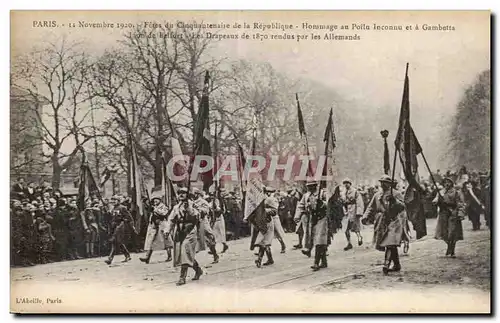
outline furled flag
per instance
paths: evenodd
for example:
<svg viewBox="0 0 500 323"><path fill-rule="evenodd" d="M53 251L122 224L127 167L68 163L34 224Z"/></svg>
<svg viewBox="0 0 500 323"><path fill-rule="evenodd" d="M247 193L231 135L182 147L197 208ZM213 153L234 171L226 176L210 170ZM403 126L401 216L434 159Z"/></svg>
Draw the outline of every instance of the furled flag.
<svg viewBox="0 0 500 323"><path fill-rule="evenodd" d="M254 249L258 231L264 234L267 232L267 222L264 205L265 198L264 187L260 173L256 173L247 177L246 189L244 207L244 219L248 221L252 226L252 233L250 245L250 250ZM257 127L256 116L254 116L253 123L251 156L255 156L257 136L256 127ZM249 167L247 164L245 168ZM248 159L245 161L248 163Z"/></svg>
<svg viewBox="0 0 500 323"><path fill-rule="evenodd" d="M210 144L211 139L209 121L209 84L210 78L208 70L205 75L203 91L200 106L198 111L195 129L195 143L194 158L198 155L212 157L211 145ZM203 183L203 191L208 192L210 187L213 183L213 174L211 169L201 174L201 179ZM200 165L200 167L206 167L206 161L203 161Z"/></svg>
<svg viewBox="0 0 500 323"><path fill-rule="evenodd" d="M98 199L102 201L102 198L99 189L95 180L91 172L90 168L84 157L80 170L80 177L78 195L78 206L80 211L85 210L86 204L90 199L92 195L95 195Z"/></svg>
<svg viewBox="0 0 500 323"><path fill-rule="evenodd" d="M405 179L409 183L405 193L405 201L408 218L412 223L417 235L417 240L423 237L427 234L422 199L422 192L419 181L417 155L422 153L422 149L415 135L410 123L409 81L408 72L408 64L407 64L399 123L398 129L395 141L395 147L396 151L399 155Z"/></svg>
<svg viewBox="0 0 500 323"><path fill-rule="evenodd" d="M297 111L298 119L299 133L301 137L304 141L304 150L307 155L310 156L310 152L308 142L306 131L300 104L299 98L297 93L296 92ZM307 173L307 177L311 179L314 175L314 171L313 173L311 162L310 161L306 161L308 164ZM305 192L306 191L305 182L304 180L303 187L303 192Z"/></svg>
<svg viewBox="0 0 500 323"><path fill-rule="evenodd" d="M333 152L336 146L336 139L334 130L333 117L333 110L331 108L328 121L323 140L325 144L325 164L323 170L323 176L328 176L333 179L324 181L320 186L325 188L328 201L333 195L335 190L336 184L335 175L335 164L333 154Z"/></svg>
<svg viewBox="0 0 500 323"><path fill-rule="evenodd" d="M176 203L177 201L177 197L176 192L174 189L173 184L169 178L168 179L166 168L167 163L166 162L165 153L163 153L162 156L162 181L161 185L162 191L164 198L164 202L167 207L171 210Z"/></svg>
<svg viewBox="0 0 500 323"><path fill-rule="evenodd" d="M148 192L144 192L144 188L142 176L139 167L137 154L134 140L131 133L129 133L130 151L130 173L131 203L131 212L134 218L135 226L139 233L141 232L141 228L143 217L147 216L144 206L143 199L148 197L143 195Z"/></svg>

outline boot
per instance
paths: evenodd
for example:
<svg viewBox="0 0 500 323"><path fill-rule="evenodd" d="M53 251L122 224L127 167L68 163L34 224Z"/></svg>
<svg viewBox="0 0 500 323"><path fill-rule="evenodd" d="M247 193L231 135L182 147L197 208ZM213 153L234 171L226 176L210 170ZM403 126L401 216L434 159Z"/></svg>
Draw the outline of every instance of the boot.
<svg viewBox="0 0 500 323"><path fill-rule="evenodd" d="M92 258L95 257L94 248L95 250L94 245L94 243L90 242L92 243L89 243L90 254L90 258L91 256Z"/></svg>
<svg viewBox="0 0 500 323"><path fill-rule="evenodd" d="M449 256L451 253L451 242L447 241L446 244L447 242L447 248L446 255L444 256Z"/></svg>
<svg viewBox="0 0 500 323"><path fill-rule="evenodd" d="M115 251L115 247L113 244L111 247L110 253L107 260L104 262L109 265L112 263L114 257Z"/></svg>
<svg viewBox="0 0 500 323"><path fill-rule="evenodd" d="M327 261L327 257L326 250L323 250L322 256L321 257L321 261L320 268L327 268L328 266Z"/></svg>
<svg viewBox="0 0 500 323"><path fill-rule="evenodd" d="M318 271L320 268L319 264L321 253L320 255L321 249L319 246L316 246L315 251L314 264L310 267L314 270L312 271Z"/></svg>
<svg viewBox="0 0 500 323"><path fill-rule="evenodd" d="M255 261L257 267L260 268L262 263L262 259L264 254L265 248L261 246L259 248L258 258Z"/></svg>
<svg viewBox="0 0 500 323"><path fill-rule="evenodd" d="M392 272L398 272L401 270L401 266L398 251L396 246L392 251L391 254L394 265L389 271Z"/></svg>
<svg viewBox="0 0 500 323"><path fill-rule="evenodd" d="M82 259L84 258L80 256L77 249L75 247L73 250L73 254L75 255L75 259Z"/></svg>
<svg viewBox="0 0 500 323"><path fill-rule="evenodd" d="M198 280L199 280L200 276L203 274L203 270L199 267L199 264L195 261L194 260L193 268L195 271L195 275L192 279L193 281Z"/></svg>
<svg viewBox="0 0 500 323"><path fill-rule="evenodd" d="M149 264L151 256L153 251L152 250L148 250L146 253L146 256L143 258L139 258L140 261L145 263L148 264Z"/></svg>
<svg viewBox="0 0 500 323"><path fill-rule="evenodd" d="M385 256L383 268L382 267L383 273L384 275L388 275L391 259L391 249L387 247L386 246L385 252Z"/></svg>
<svg viewBox="0 0 500 323"><path fill-rule="evenodd" d="M91 254L90 243L86 243L85 245L86 253L87 258L90 258L91 256Z"/></svg>
<svg viewBox="0 0 500 323"><path fill-rule="evenodd" d="M216 245L213 245L208 248L210 248L210 252L212 252L209 254L213 254L214 258L213 262L211 263L214 264L215 264L219 262L219 257L216 251L215 246Z"/></svg>
<svg viewBox="0 0 500 323"><path fill-rule="evenodd" d="M452 258L456 258L455 253L456 241L454 241L450 243L450 257Z"/></svg>
<svg viewBox="0 0 500 323"><path fill-rule="evenodd" d="M363 239L361 235L359 235L358 238L358 246L362 246L363 244Z"/></svg>
<svg viewBox="0 0 500 323"><path fill-rule="evenodd" d="M181 268L180 276L179 280L176 284L177 286L184 285L186 283L186 279L188 268L188 266L186 265L182 265Z"/></svg>
<svg viewBox="0 0 500 323"><path fill-rule="evenodd" d="M123 253L125 257L125 258L122 262L124 263L130 261L131 259L130 253L129 252L125 245L122 244L121 247Z"/></svg>
<svg viewBox="0 0 500 323"><path fill-rule="evenodd" d="M223 243L223 249L221 253L225 253L228 249L229 248L227 244L225 243Z"/></svg>
<svg viewBox="0 0 500 323"><path fill-rule="evenodd" d="M306 250L302 250L301 252L308 257L311 257L311 249L304 249Z"/></svg>
<svg viewBox="0 0 500 323"><path fill-rule="evenodd" d="M266 266L274 264L274 263L270 246L268 246L265 248L265 252L268 259L263 265Z"/></svg>
<svg viewBox="0 0 500 323"><path fill-rule="evenodd" d="M281 249L280 253L286 253L286 246L284 242L285 241L281 241Z"/></svg>
<svg viewBox="0 0 500 323"><path fill-rule="evenodd" d="M172 259L172 257L171 248L167 248L166 251L167 249L167 258L166 262L170 262Z"/></svg>
<svg viewBox="0 0 500 323"><path fill-rule="evenodd" d="M107 260L104 262L109 265L112 263L114 256L109 256Z"/></svg>
<svg viewBox="0 0 500 323"><path fill-rule="evenodd" d="M353 248L352 243L351 245L350 241L346 247L344 247L344 251L347 251Z"/></svg>
<svg viewBox="0 0 500 323"><path fill-rule="evenodd" d="M293 246L294 249L302 249L303 248L302 244L299 243L299 244Z"/></svg>

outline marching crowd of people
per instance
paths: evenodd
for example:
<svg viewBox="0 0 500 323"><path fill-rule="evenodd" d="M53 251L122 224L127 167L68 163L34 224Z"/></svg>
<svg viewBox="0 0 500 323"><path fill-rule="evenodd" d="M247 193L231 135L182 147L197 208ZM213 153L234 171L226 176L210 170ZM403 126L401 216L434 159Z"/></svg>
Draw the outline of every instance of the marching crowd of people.
<svg viewBox="0 0 500 323"><path fill-rule="evenodd" d="M274 264L270 246L275 237L280 244L282 253L286 252L285 233L297 233L298 243L292 247L308 257L314 256L313 271L327 267L327 250L335 233L343 229L346 239L346 251L354 248L350 235L355 234L358 247L364 244L361 228L363 224L373 224L374 232L372 244L376 249L385 252L384 273L401 270L398 248L402 243L407 248L410 238L410 229L404 201L405 185L384 174L377 185L355 187L353 181L346 177L327 201L325 190L318 190L318 182L308 182L304 193L297 187L280 190L265 186L264 218L244 219L242 197L238 192L221 190L221 199L199 189L177 188L178 202L174 205L166 205L160 188L154 188L148 202L148 217L139 231L136 227L137 221L131 209L130 199L116 194L110 200L98 198L95 194L84 200L76 196L68 197L46 185L36 187L31 183L26 185L21 177L11 190L11 262L13 266L24 266L107 255L106 263L111 264L116 253L122 253L125 261L131 260L130 252L147 252L140 260L148 265L155 250L167 250L167 262L173 261L174 266L181 266L179 285L184 285L188 268L195 270L194 280L199 279L203 272L196 260L196 253L208 249L216 264L219 260L216 244L221 244L223 254L229 247L226 241L251 236L250 248L255 251L257 267ZM457 173L435 174L433 179L421 181L424 213L427 218L439 218L434 238L444 240L448 246L446 255L454 257L456 242L463 239L462 220L467 217L472 222L474 231L480 229L480 216L484 215L486 226L490 226L490 176L462 169ZM347 218L346 227L342 228L343 218ZM262 263L264 255L268 261Z"/></svg>

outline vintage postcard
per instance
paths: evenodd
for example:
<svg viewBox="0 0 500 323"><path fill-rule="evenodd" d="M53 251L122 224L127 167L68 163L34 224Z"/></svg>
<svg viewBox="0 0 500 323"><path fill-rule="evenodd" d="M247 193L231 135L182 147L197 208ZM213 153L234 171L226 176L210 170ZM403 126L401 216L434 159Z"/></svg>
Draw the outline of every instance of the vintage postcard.
<svg viewBox="0 0 500 323"><path fill-rule="evenodd" d="M491 313L491 133L491 12L485 11L11 11L10 132L10 311L14 313Z"/></svg>

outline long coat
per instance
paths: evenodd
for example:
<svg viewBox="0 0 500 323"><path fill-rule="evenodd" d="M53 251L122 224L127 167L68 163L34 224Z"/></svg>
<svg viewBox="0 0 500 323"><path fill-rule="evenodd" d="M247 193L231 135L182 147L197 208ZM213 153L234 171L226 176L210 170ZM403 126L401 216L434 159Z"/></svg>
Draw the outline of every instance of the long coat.
<svg viewBox="0 0 500 323"><path fill-rule="evenodd" d="M213 228L212 226L214 237L215 235L215 242L218 243L225 243L226 241L226 230L225 221L221 207L219 202L216 198L212 203L209 203L210 207L210 213L211 211L213 218L214 216Z"/></svg>
<svg viewBox="0 0 500 323"><path fill-rule="evenodd" d="M113 231L111 236L110 241L116 245L125 244L126 242L126 226L133 226L134 221L132 216L125 205L117 205L113 210L113 214L112 225Z"/></svg>
<svg viewBox="0 0 500 323"><path fill-rule="evenodd" d="M266 246L270 246L275 235L275 222L273 221L273 217L277 217L278 207L277 200L272 197L267 197L264 202L265 215L268 220L267 224L266 222L267 231L264 233L261 231L258 233L255 244L265 247ZM279 222L279 216L278 219Z"/></svg>
<svg viewBox="0 0 500 323"><path fill-rule="evenodd" d="M144 250L150 250L154 251L158 250L162 250L173 247L173 242L171 237L166 231L166 226L167 218L169 211L168 207L165 204L161 203L158 206L154 207L148 226L144 246Z"/></svg>
<svg viewBox="0 0 500 323"><path fill-rule="evenodd" d="M215 245L215 236L209 222L210 205L207 201L202 198L199 198L193 201L193 207L198 210L199 216L199 228L198 233L199 239L198 251L202 251Z"/></svg>
<svg viewBox="0 0 500 323"><path fill-rule="evenodd" d="M363 198L361 193L356 189L351 187L347 190L341 193L342 198L345 208L345 212L351 225L350 230L353 232L360 232L361 228L361 218L365 209L364 208Z"/></svg>
<svg viewBox="0 0 500 323"><path fill-rule="evenodd" d="M194 206L193 201L188 201L186 202L180 202L179 204L175 205L167 220L165 230L172 235L174 243L174 249L173 266L175 267L181 265L193 266L195 259L199 237L197 227L199 223L200 215L199 211Z"/></svg>
<svg viewBox="0 0 500 323"><path fill-rule="evenodd" d="M463 234L462 221L465 215L465 208L463 195L459 190L452 188L446 192L444 189L441 191L442 201L439 201L439 195L437 194L433 202L438 204L439 210L435 235L435 239L447 241L454 241L463 240Z"/></svg>
<svg viewBox="0 0 500 323"><path fill-rule="evenodd" d="M409 241L408 220L407 220L403 198L400 193L395 191L393 192L394 200L393 204L391 206L387 199L391 195L390 191L378 191L373 197L368 206L363 216L366 219L375 216L373 243L376 249L380 251L384 251L385 247L394 246L399 246L404 241Z"/></svg>
<svg viewBox="0 0 500 323"><path fill-rule="evenodd" d="M302 198L297 205L296 218L300 217L304 229L305 245L305 249L311 249L316 245L326 245L330 242L329 235L329 227L328 218L326 215L326 205L323 200L317 201L317 193L313 193L307 192Z"/></svg>
<svg viewBox="0 0 500 323"><path fill-rule="evenodd" d="M271 214L272 212L272 218L274 229L274 235L276 238L283 239L285 238L285 233L282 225L281 220L279 213L279 209L280 203L278 199L274 196L271 196L266 198L265 203L266 213L268 209Z"/></svg>

